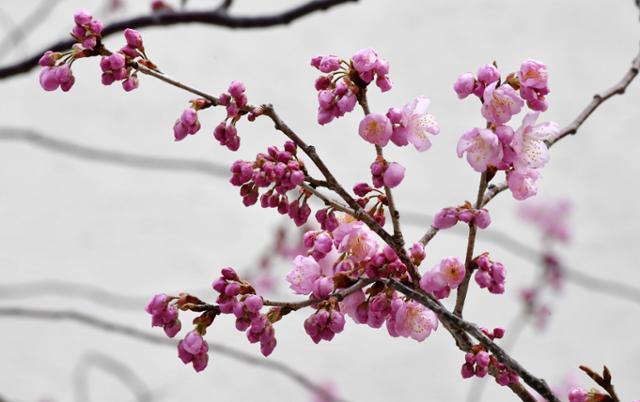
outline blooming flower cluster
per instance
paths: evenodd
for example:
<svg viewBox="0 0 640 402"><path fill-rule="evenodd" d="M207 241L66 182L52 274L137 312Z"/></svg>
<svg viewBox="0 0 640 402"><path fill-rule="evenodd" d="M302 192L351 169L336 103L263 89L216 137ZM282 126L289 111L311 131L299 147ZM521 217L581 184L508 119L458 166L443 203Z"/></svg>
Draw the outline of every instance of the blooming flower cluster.
<svg viewBox="0 0 640 402"><path fill-rule="evenodd" d="M499 262L494 262L489 259L488 253L484 253L474 259L473 262L477 268L478 268L474 277L476 283L482 288L487 288L491 293L498 294L504 293L505 288L506 270L503 264Z"/></svg>
<svg viewBox="0 0 640 402"><path fill-rule="evenodd" d="M473 128L464 133L460 139L457 148L457 153L460 158L466 153L467 160L472 168L479 172L502 170L506 172L508 185L515 199L522 200L537 194L536 182L540 175L539 170L550 160L545 140L557 135L559 128L555 123L548 122L536 124L540 111L548 109L544 97L548 92L546 67L543 63L527 59L521 66L520 71L508 75L505 82L501 82L500 72L494 64L481 67L475 77L470 72L460 75L454 85L454 89L461 99L474 93L482 102L481 113L487 121L487 128ZM526 115L520 127L516 131L506 124L523 109L525 102L533 112Z"/></svg>
<svg viewBox="0 0 640 402"><path fill-rule="evenodd" d="M244 205L249 206L255 204L260 197L260 203L263 208L276 208L280 214L288 214L298 226L302 225L310 218L311 210L307 202L309 194L303 190L299 198L290 202L287 193L302 184L305 178L304 165L296 156L297 148L293 142L289 141L284 144L284 150L280 150L274 146L269 147L266 153L259 153L254 162L240 161L234 162L231 167L232 177L229 181L235 186L239 186ZM259 189L268 187L270 188L260 196Z"/></svg>
<svg viewBox="0 0 640 402"><path fill-rule="evenodd" d="M374 80L383 93L391 89L391 82L387 75L389 71L389 66L387 61L379 57L376 51L370 48L366 48L359 51L348 61L334 55L316 56L311 61L311 65L325 74L316 79L315 87L318 92L318 100L319 104L317 120L319 124L323 125L331 122L334 118L338 118L353 110L357 102L357 98L364 88Z"/></svg>
<svg viewBox="0 0 640 402"><path fill-rule="evenodd" d="M460 221L474 225L480 229L485 229L490 225L491 219L488 210L484 208L478 209L473 208L472 204L468 201L458 207L450 207L444 208L435 215L432 226L438 229L446 229L455 226Z"/></svg>
<svg viewBox="0 0 640 402"><path fill-rule="evenodd" d="M438 264L424 274L420 281L420 285L422 289L440 299L448 297L451 290L456 288L461 284L464 279L466 272L464 261L457 257L446 257Z"/></svg>

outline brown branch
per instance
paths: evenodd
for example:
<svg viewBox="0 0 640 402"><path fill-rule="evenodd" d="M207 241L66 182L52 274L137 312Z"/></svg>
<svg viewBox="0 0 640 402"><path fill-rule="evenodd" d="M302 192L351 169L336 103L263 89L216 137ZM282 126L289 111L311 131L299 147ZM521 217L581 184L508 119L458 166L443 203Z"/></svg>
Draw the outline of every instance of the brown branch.
<svg viewBox="0 0 640 402"><path fill-rule="evenodd" d="M71 310L49 310L34 308L12 307L0 307L0 317L8 317L22 319L33 319L51 321L71 321L107 332L119 334L137 340L159 345L175 348L178 341L160 335L156 335L136 328L98 318L91 315ZM217 343L208 342L212 352L219 354L255 367L260 367L275 371L287 377L309 391L322 394L334 402L345 402L341 399L336 399L332 397L320 386L316 384L305 375L285 364L275 360L255 357L238 349Z"/></svg>
<svg viewBox="0 0 640 402"><path fill-rule="evenodd" d="M263 305L267 306L280 307L284 308L290 311L295 311L312 305L319 302L319 301L334 298L340 301L349 295L357 291L374 282L376 280L368 279L361 279L350 287L339 290L320 300L311 298L296 302L286 302L267 300L269 299L263 299Z"/></svg>
<svg viewBox="0 0 640 402"><path fill-rule="evenodd" d="M447 326L459 329L465 332L485 346L498 360L504 364L512 371L520 376L524 382L544 397L550 402L561 402L553 393L544 380L536 377L530 373L487 336L474 324L464 320L448 310L437 300L425 293L411 288L404 284L395 280L391 279L386 282L392 287L406 296L422 304L433 311L438 317L439 321Z"/></svg>
<svg viewBox="0 0 640 402"><path fill-rule="evenodd" d="M208 11L177 11L159 12L114 22L105 26L101 36L106 37L123 31L127 28L137 29L155 26L168 26L180 24L197 23L224 27L249 29L254 28L263 28L281 25L286 25L298 19L318 11L325 10L341 4L359 1L357 0L311 0L305 3L275 14L259 16L232 16L223 11L218 10ZM65 40L50 45L43 50L23 60L0 68L0 79L9 77L27 72L38 65L38 60L46 50L60 51L68 49L75 43L73 39Z"/></svg>
<svg viewBox="0 0 640 402"><path fill-rule="evenodd" d="M355 212L349 208L338 202L339 201L332 200L323 194L313 187L309 185L302 183L300 187L316 196L320 200L327 206L329 206L336 210L340 211L352 216L355 216Z"/></svg>
<svg viewBox="0 0 640 402"><path fill-rule="evenodd" d="M472 262L477 232L477 227L473 221L468 224L469 228L466 253L465 262L465 276L462 283L458 286L454 311L457 316L462 317L462 314L468 290L469 282L473 271ZM487 173L483 172L481 175L476 199L475 208L478 209L482 207L483 199L488 183L487 178Z"/></svg>

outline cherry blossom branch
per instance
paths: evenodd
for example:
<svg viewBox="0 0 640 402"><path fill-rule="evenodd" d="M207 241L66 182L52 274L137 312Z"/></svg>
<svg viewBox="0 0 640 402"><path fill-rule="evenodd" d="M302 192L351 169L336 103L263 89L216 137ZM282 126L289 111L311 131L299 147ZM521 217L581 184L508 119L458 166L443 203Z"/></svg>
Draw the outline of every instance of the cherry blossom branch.
<svg viewBox="0 0 640 402"><path fill-rule="evenodd" d="M390 279L386 282L392 287L406 296L418 302L433 311L441 322L464 331L477 340L496 356L497 359L522 378L524 382L544 397L550 402L560 402L543 379L537 378L523 367L503 349L495 343L474 324L466 321L448 310L438 301L428 294L418 291L404 284L393 279Z"/></svg>
<svg viewBox="0 0 640 402"><path fill-rule="evenodd" d="M465 261L465 266L466 272L463 281L459 286L457 292L454 313L460 317L462 316L470 279L473 272L472 262L474 251L477 229L477 228L473 221L468 224L469 228ZM475 206L476 209L480 209L488 183L487 178L487 173L485 172L481 174Z"/></svg>
<svg viewBox="0 0 640 402"><path fill-rule="evenodd" d="M263 300L263 305L265 306L280 307L284 309L286 313L308 307L323 300L334 298L338 301L340 301L350 294L354 293L375 282L375 280L369 279L360 279L353 285L335 292L324 298L320 299L311 298L296 302L288 302L274 301L266 299Z"/></svg>
<svg viewBox="0 0 640 402"><path fill-rule="evenodd" d="M177 341L118 323L109 321L84 313L72 310L48 310L36 308L14 307L0 307L0 317L24 319L33 319L49 321L71 321L107 332L119 334L137 340L173 348L177 346ZM224 345L208 342L214 352L253 366L265 368L280 373L308 390L322 395L334 402L346 402L330 395L320 386L316 384L303 374L283 363L269 359L269 360L252 356L238 349Z"/></svg>
<svg viewBox="0 0 640 402"><path fill-rule="evenodd" d="M318 154L314 146L308 144L283 121L276 112L272 104L264 104L259 106L248 105L241 109L246 112L258 109L273 122L276 130L281 132L298 146L311 160L320 171L326 180L326 187L332 190L344 200L353 211L355 218L362 221L393 249L407 268L417 287L420 275L403 246L370 215L365 211L337 180L333 174ZM214 107L220 103L218 98L180 82L162 73L135 62L132 66L142 73L153 77L178 88L207 99Z"/></svg>
<svg viewBox="0 0 640 402"><path fill-rule="evenodd" d="M151 156L108 150L96 147L92 147L61 139L30 129L14 127L0 127L0 141L24 141L37 147L91 161L110 163L117 165L152 170L165 170L175 172L191 172L226 179L229 174L228 167L205 160ZM21 297L51 294L64 295L68 292L73 295L89 299L96 302L102 299L101 292L95 292L95 297L91 295L92 291L83 285L54 281L41 281L22 285L10 285L0 286L0 299L12 294ZM618 298L640 304L640 289L618 282L592 276L563 265L560 269L566 274L567 280L575 285L591 291L605 294ZM492 229L483 234L483 238L503 247L507 250L532 259L539 259L541 252L502 232ZM305 190L310 191L324 203L353 216L355 212L337 201L330 199L312 187L304 185ZM402 215L409 220L405 222L410 225L423 225L419 220L432 221L433 218L425 214L406 211ZM420 241L426 245L440 229L432 227ZM113 295L106 300L112 300L123 308L134 308L128 303L120 303L121 297ZM482 205L487 204L487 196L496 194L493 186L489 186ZM311 185L320 185L325 186L325 182L309 178ZM444 233L464 234L454 228ZM28 287L36 287L29 291ZM140 298L144 303L148 300Z"/></svg>
<svg viewBox="0 0 640 402"><path fill-rule="evenodd" d="M592 100L572 122L559 131L557 135L545 141L549 148L562 139L569 135L575 135L591 114L609 99L616 95L620 95L624 94L627 88L636 77L640 70L640 52L633 60L629 69L618 83L603 92L595 94ZM491 186L484 199L483 206L487 204L496 196L508 188L508 184L504 182L497 185Z"/></svg>
<svg viewBox="0 0 640 402"><path fill-rule="evenodd" d="M311 186L303 183L299 186L307 191L308 191L314 195L319 199L327 206L329 206L336 210L343 212L351 216L355 217L356 213L351 209L345 206L337 201L329 199L327 196L319 192L318 190Z"/></svg>
<svg viewBox="0 0 640 402"><path fill-rule="evenodd" d="M241 28L245 29L262 28L288 24L298 19L318 11L327 10L338 5L359 1L357 0L310 0L310 1L275 14L259 16L231 16L224 10L217 9L210 11L175 11L159 12L114 22L105 26L102 32L103 38L122 31L126 28L143 28L155 26L169 26L190 23L197 23L220 26L230 28ZM38 61L44 50L15 63L0 68L0 79L9 77L30 71L38 65ZM65 39L46 47L46 50L60 51L71 48L74 43L74 39Z"/></svg>

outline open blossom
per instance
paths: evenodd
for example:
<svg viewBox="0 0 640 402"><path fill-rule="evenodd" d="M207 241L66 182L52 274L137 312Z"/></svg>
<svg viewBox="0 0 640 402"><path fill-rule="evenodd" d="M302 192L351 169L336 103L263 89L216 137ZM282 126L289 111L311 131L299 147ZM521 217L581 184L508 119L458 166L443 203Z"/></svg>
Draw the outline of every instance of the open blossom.
<svg viewBox="0 0 640 402"><path fill-rule="evenodd" d="M287 276L287 280L290 284L291 289L300 294L310 294L313 290L314 282L321 277L321 268L317 261L314 258L300 255L294 259L294 267Z"/></svg>
<svg viewBox="0 0 640 402"><path fill-rule="evenodd" d="M393 132L392 124L388 118L381 114L373 113L364 117L359 126L359 135L368 142L381 146L386 146Z"/></svg>
<svg viewBox="0 0 640 402"><path fill-rule="evenodd" d="M413 300L405 301L400 298L395 298L391 304L391 313L387 321L387 328L390 335L395 336L409 337L419 342L424 341L438 326L438 321L434 312Z"/></svg>
<svg viewBox="0 0 640 402"><path fill-rule="evenodd" d="M507 184L514 198L518 200L524 200L537 194L536 182L540 176L540 173L534 169L522 169L518 170L514 170L507 173Z"/></svg>
<svg viewBox="0 0 640 402"><path fill-rule="evenodd" d="M418 97L405 105L398 116L399 120L399 125L394 128L391 139L396 145L401 146L411 143L418 151L422 152L427 150L432 146L427 134L438 135L440 128L433 115L426 112L431 101L424 97ZM394 113L392 109L389 113Z"/></svg>
<svg viewBox="0 0 640 402"><path fill-rule="evenodd" d="M533 59L527 59L522 63L517 75L521 86L524 86L532 88L541 89L546 88L548 84L548 76L546 64Z"/></svg>
<svg viewBox="0 0 640 402"><path fill-rule="evenodd" d="M345 217L345 219L333 232L334 240L337 246L338 251L342 253L349 253L354 262L359 262L372 257L378 249L378 243L373 232L363 222L353 220L349 217Z"/></svg>
<svg viewBox="0 0 640 402"><path fill-rule="evenodd" d="M503 157L503 148L497 135L489 129L474 128L464 133L459 141L457 147L457 153L460 158L466 151L467 155L467 160L473 169L479 172L483 172L487 170L488 166L492 165L494 166L499 164Z"/></svg>
<svg viewBox="0 0 640 402"><path fill-rule="evenodd" d="M522 125L514 133L511 145L516 154L516 158L513 162L515 169L526 168L530 168L535 169L543 167L549 160L549 152L544 140L556 135L559 131L559 127L556 123L550 122L535 124L540 113L528 113L523 119Z"/></svg>
<svg viewBox="0 0 640 402"><path fill-rule="evenodd" d="M483 104L481 110L483 116L490 122L494 124L503 124L509 121L512 116L519 113L524 104L522 100L511 86L507 85L503 85L496 87L498 83L493 83L484 89L483 100Z"/></svg>
<svg viewBox="0 0 640 402"><path fill-rule="evenodd" d="M465 276L466 270L464 262L459 257L445 257L438 265L434 266L431 270L427 271L420 281L420 287L427 292L434 294L438 298L442 299L448 296L451 290L457 288L463 280Z"/></svg>
<svg viewBox="0 0 640 402"><path fill-rule="evenodd" d="M199 372L206 368L208 361L208 344L199 333L195 331L192 331L187 334L185 338L178 343L178 353L179 357L183 362L185 364L192 363L195 371Z"/></svg>

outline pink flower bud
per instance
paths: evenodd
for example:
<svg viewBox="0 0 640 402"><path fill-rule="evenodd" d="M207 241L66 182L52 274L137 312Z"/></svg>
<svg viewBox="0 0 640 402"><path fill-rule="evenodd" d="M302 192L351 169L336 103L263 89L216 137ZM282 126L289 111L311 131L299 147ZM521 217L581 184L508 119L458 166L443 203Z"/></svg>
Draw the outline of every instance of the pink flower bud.
<svg viewBox="0 0 640 402"><path fill-rule="evenodd" d="M405 172L405 168L401 165L395 162L391 162L388 166L383 176L383 180L385 185L391 188L393 188L397 186L401 183L404 178Z"/></svg>
<svg viewBox="0 0 640 402"><path fill-rule="evenodd" d="M143 42L141 34L138 31L128 28L124 30L124 34L126 41L129 47L136 49L143 49Z"/></svg>
<svg viewBox="0 0 640 402"><path fill-rule="evenodd" d="M459 99L463 99L472 94L475 84L475 78L472 73L464 73L459 76L454 84L454 89Z"/></svg>

